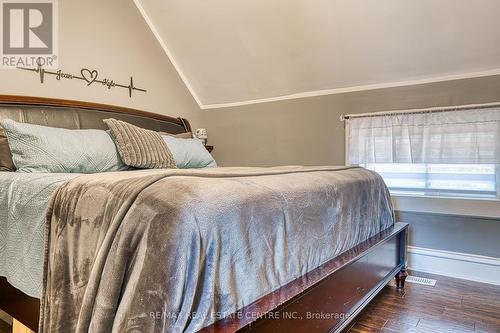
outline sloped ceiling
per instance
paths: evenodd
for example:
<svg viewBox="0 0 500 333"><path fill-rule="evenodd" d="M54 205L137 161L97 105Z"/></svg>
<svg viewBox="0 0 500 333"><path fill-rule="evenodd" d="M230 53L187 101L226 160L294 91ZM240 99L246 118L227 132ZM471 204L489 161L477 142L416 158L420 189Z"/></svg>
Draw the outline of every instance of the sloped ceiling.
<svg viewBox="0 0 500 333"><path fill-rule="evenodd" d="M412 83L437 81L457 77L469 77L500 73L500 1L496 0L319 0L134 0L199 104L202 108L217 107L221 104L250 103L290 95L310 95Z"/></svg>

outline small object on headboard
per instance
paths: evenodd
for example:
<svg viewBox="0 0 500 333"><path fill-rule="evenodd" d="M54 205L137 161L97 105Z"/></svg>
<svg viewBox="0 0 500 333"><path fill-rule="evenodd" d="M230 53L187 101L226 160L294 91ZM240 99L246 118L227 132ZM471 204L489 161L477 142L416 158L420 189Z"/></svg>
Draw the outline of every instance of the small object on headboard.
<svg viewBox="0 0 500 333"><path fill-rule="evenodd" d="M202 141L205 146L207 145L208 137L207 130L203 128L197 128L195 131L195 135L198 139L202 140Z"/></svg>
<svg viewBox="0 0 500 333"><path fill-rule="evenodd" d="M138 88L134 86L133 77L130 77L130 81L128 85L121 84L117 83L113 80L108 78L98 79L98 70L90 70L86 68L82 68L80 71L80 75L76 75L68 73L63 72L62 70L52 71L45 70L42 65L40 59L38 59L36 68L21 67L17 67L17 69L34 72L39 74L40 80L42 84L44 83L45 75L52 75L56 77L56 80L67 79L71 80L74 79L85 81L87 86L89 86L94 83L98 83L110 89L116 87L128 89L129 97L132 97L132 92L135 91L147 92L147 89Z"/></svg>

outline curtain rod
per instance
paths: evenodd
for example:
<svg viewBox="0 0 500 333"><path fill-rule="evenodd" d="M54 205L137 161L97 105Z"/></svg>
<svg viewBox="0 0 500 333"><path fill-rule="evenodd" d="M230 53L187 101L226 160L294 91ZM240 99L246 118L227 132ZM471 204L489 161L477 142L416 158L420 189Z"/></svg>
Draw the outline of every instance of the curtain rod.
<svg viewBox="0 0 500 333"><path fill-rule="evenodd" d="M340 121L344 121L349 118L374 117L388 115L412 114L425 113L430 113L452 111L456 111L466 109L478 109L494 107L500 106L500 102L495 102L493 103L476 104L466 105L451 106L441 107L437 107L417 109L398 110L386 111L373 112L369 113L351 114L345 115L341 113Z"/></svg>

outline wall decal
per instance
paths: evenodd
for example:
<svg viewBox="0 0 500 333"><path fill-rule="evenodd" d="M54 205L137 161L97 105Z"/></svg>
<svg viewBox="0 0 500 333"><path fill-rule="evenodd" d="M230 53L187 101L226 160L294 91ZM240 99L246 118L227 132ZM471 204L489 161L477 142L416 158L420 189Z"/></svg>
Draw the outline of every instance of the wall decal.
<svg viewBox="0 0 500 333"><path fill-rule="evenodd" d="M138 88L134 86L133 77L130 77L130 83L127 85L117 83L113 80L106 78L102 79L98 79L98 75L99 75L97 70L91 70L87 68L82 68L80 72L80 76L68 73L66 73L61 70L53 71L45 70L42 65L41 61L37 61L37 68L21 67L17 67L17 69L34 72L39 74L40 82L43 84L45 80L45 75L52 75L56 77L56 80L66 79L73 80L73 79L85 81L87 87L95 83L103 85L109 89L117 87L122 88L128 89L129 93L129 97L132 97L132 92L135 91L147 92L147 89Z"/></svg>

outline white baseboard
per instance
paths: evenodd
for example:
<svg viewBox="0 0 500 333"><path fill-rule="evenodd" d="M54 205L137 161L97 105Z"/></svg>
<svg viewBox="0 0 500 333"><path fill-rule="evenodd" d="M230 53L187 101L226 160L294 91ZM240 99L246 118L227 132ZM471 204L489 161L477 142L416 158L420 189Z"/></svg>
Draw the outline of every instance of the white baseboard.
<svg viewBox="0 0 500 333"><path fill-rule="evenodd" d="M408 246L408 265L411 270L463 279L479 282L500 285L500 258L489 257L485 256L432 249Z"/></svg>

